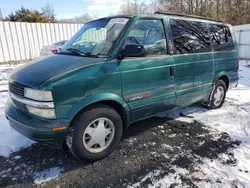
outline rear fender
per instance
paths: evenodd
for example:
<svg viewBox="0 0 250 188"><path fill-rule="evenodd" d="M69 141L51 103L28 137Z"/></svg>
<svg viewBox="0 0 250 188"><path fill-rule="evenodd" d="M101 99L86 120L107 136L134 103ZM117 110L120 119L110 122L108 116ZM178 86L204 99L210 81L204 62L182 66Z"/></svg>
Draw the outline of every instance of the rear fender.
<svg viewBox="0 0 250 188"><path fill-rule="evenodd" d="M229 81L229 86L230 84L230 78L226 71L222 71L218 73L217 73L214 78L213 85L214 85L219 78L223 76L226 76L227 77Z"/></svg>

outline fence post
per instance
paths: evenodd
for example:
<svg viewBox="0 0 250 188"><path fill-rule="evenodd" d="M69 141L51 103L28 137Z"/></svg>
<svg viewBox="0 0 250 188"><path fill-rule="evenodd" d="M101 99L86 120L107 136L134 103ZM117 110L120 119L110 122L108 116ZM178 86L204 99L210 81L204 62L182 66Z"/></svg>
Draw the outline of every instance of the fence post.
<svg viewBox="0 0 250 188"><path fill-rule="evenodd" d="M10 51L9 47L9 43L8 43L6 31L4 22L2 22L3 24L4 35L6 40L6 44L8 52L9 58L9 62L11 59Z"/></svg>
<svg viewBox="0 0 250 188"><path fill-rule="evenodd" d="M32 59L32 55L31 48L32 50L31 46L30 37L29 39L30 36L28 34L27 22L25 22L25 26L27 34L28 46L29 50L28 48L29 52L29 59Z"/></svg>
<svg viewBox="0 0 250 188"><path fill-rule="evenodd" d="M37 27L38 23L35 23L36 34L38 43L38 45L39 49L41 46L38 34L38 25Z"/></svg>
<svg viewBox="0 0 250 188"><path fill-rule="evenodd" d="M28 59L27 55L27 51L24 38L24 33L22 25L22 21L20 25L20 26L22 38L24 49L25 59L27 60Z"/></svg>
<svg viewBox="0 0 250 188"><path fill-rule="evenodd" d="M21 50L20 43L18 41L17 27L17 25L16 27L17 22L13 22L14 24L16 34L17 38L17 41L19 53L20 58L18 59L17 60L23 59L22 58Z"/></svg>
<svg viewBox="0 0 250 188"><path fill-rule="evenodd" d="M2 51L4 63L6 60L6 59L3 46L2 37L0 36L1 49ZM1 23L3 24L3 22L0 22Z"/></svg>
<svg viewBox="0 0 250 188"><path fill-rule="evenodd" d="M36 51L35 46L36 48L34 35L32 23L30 23L30 27L32 38L33 49L34 48L33 50L34 54L32 54L32 58L35 57L36 57Z"/></svg>
<svg viewBox="0 0 250 188"><path fill-rule="evenodd" d="M241 36L242 30L240 30L239 33L239 38L238 49L240 52L241 44Z"/></svg>
<svg viewBox="0 0 250 188"><path fill-rule="evenodd" d="M16 61L17 60L16 51L16 49L14 45L14 42L12 33L11 26L10 27L11 23L9 21L8 23L10 31L10 33L12 45L14 49L13 48L14 53L14 57Z"/></svg>
<svg viewBox="0 0 250 188"><path fill-rule="evenodd" d="M43 46L45 46L45 44L43 36L44 36L43 31L42 24L40 22L41 35L42 35L41 39L42 37L42 46L39 47L41 48Z"/></svg>

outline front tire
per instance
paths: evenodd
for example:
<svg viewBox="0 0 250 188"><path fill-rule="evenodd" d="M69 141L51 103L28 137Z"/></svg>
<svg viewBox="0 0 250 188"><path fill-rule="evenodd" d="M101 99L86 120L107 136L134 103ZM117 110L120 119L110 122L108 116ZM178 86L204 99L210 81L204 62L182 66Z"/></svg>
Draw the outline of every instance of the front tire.
<svg viewBox="0 0 250 188"><path fill-rule="evenodd" d="M221 108L225 100L227 89L227 87L224 81L222 80L218 80L215 84L215 85L210 95L208 102L206 103L206 107L210 109L216 109Z"/></svg>
<svg viewBox="0 0 250 188"><path fill-rule="evenodd" d="M119 114L112 108L108 106L104 105L97 105L84 111L78 115L72 124L67 137L66 138L66 142L70 150L74 156L78 159L82 161L91 161L91 162L99 160L109 155L119 144L122 137L123 131L123 127L122 120Z"/></svg>

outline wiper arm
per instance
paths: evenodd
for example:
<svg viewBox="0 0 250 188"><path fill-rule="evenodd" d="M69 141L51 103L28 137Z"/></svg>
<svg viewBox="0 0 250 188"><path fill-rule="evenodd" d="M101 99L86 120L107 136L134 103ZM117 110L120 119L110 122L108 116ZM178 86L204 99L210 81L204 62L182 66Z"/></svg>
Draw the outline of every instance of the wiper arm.
<svg viewBox="0 0 250 188"><path fill-rule="evenodd" d="M73 48L69 48L65 50L70 51L82 56L86 56L84 55L86 54L77 49Z"/></svg>
<svg viewBox="0 0 250 188"><path fill-rule="evenodd" d="M69 48L65 50L70 51L82 56L87 57L103 57L101 58L109 57L107 55L98 53L99 54L95 54L95 55L88 52L88 53L81 52L80 50L73 48Z"/></svg>
<svg viewBox="0 0 250 188"><path fill-rule="evenodd" d="M96 54L91 54L89 51L88 53L84 53L85 56L88 57L98 57L96 58L100 57L102 58L109 57L107 55L98 53Z"/></svg>

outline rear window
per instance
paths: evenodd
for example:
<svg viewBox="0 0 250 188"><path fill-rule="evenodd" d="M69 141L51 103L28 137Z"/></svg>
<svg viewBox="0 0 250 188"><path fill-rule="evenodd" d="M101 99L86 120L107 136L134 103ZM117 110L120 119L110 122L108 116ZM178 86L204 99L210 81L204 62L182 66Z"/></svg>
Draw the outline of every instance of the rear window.
<svg viewBox="0 0 250 188"><path fill-rule="evenodd" d="M180 20L176 19L177 20L172 19L170 22L173 37L175 50L177 54L199 53L205 52L209 52L211 51L210 42L208 31L206 25L206 23L193 21Z"/></svg>
<svg viewBox="0 0 250 188"><path fill-rule="evenodd" d="M213 24L209 24L209 28L211 37L212 44L214 51L230 51L234 50L234 45L233 40L229 27L227 26Z"/></svg>

